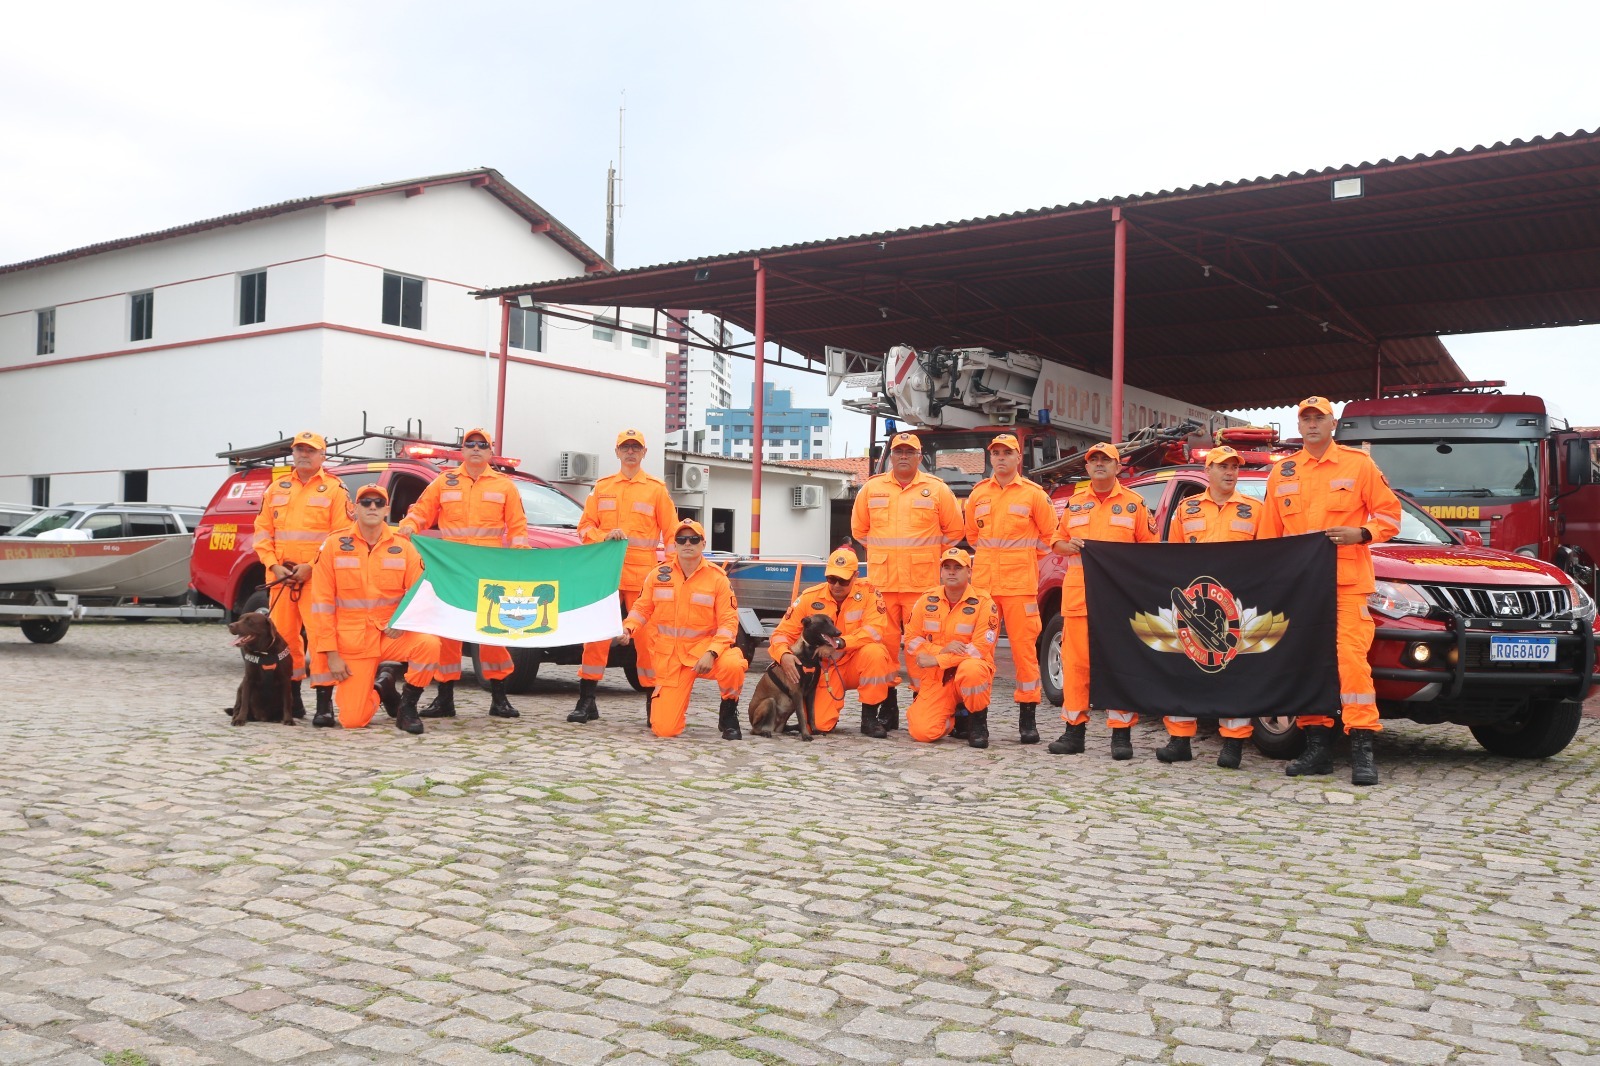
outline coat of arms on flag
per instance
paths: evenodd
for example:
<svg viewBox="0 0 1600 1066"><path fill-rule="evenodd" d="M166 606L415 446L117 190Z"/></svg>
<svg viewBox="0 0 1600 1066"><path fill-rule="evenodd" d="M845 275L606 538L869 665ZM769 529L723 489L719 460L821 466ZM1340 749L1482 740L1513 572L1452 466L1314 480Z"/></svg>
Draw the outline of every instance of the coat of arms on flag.
<svg viewBox="0 0 1600 1066"><path fill-rule="evenodd" d="M555 581L521 584L500 579L481 579L478 584L477 632L483 635L516 638L555 632L559 625L559 583Z"/></svg>

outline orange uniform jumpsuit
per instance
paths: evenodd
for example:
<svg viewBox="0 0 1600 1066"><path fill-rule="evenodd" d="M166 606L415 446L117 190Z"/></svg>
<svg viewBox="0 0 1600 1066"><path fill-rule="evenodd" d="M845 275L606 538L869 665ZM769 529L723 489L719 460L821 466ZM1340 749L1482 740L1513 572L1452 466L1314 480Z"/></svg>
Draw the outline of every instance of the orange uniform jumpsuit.
<svg viewBox="0 0 1600 1066"><path fill-rule="evenodd" d="M1320 460L1303 449L1276 464L1267 481L1265 511L1257 533L1261 538L1320 532L1334 526L1362 527L1371 533L1371 544L1387 541L1398 533L1402 506L1375 463L1362 451L1332 442ZM1375 587L1374 568L1367 543L1337 546L1337 648L1344 729L1381 730L1373 680L1368 657L1376 628L1366 600ZM1301 726L1333 726L1331 716L1300 716Z"/></svg>
<svg viewBox="0 0 1600 1066"><path fill-rule="evenodd" d="M888 623L881 597L867 581L857 578L851 582L842 601L835 600L826 581L803 590L775 628L769 640L769 656L776 663L799 641L804 620L813 614L822 613L835 623L843 635L844 647L838 658L825 663L813 704L813 726L817 732L829 733L836 727L845 694L855 688L863 705L880 704L887 696L888 684L896 671L884 641Z"/></svg>
<svg viewBox="0 0 1600 1066"><path fill-rule="evenodd" d="M1084 481L1078 485L1061 515L1055 533L1055 541L1077 538L1125 543L1145 543L1157 541L1153 515L1138 494L1119 483L1105 496L1094 492L1090 482ZM1062 655L1063 663L1063 721L1070 726L1088 722L1090 675L1088 627L1082 554L1065 555L1067 567L1063 577L1061 610L1063 615ZM1138 723L1137 713L1108 708L1108 724L1113 728L1126 728Z"/></svg>
<svg viewBox="0 0 1600 1066"><path fill-rule="evenodd" d="M902 642L918 600L938 581L940 553L959 542L964 534L960 505L949 487L940 479L918 469L909 485L902 487L891 472L870 477L855 497L851 522L852 536L867 548L868 580L883 596L888 624L884 642L897 672L893 682L897 685ZM914 686L918 674L911 671Z"/></svg>
<svg viewBox="0 0 1600 1066"><path fill-rule="evenodd" d="M651 732L660 737L678 736L685 728L687 707L697 675L696 664L708 651L717 656L708 677L718 684L722 699L737 699L742 690L748 662L733 644L738 628L737 605L727 576L718 565L703 560L691 576L684 574L675 556L657 567L623 622L625 630L650 643L656 686L650 709Z"/></svg>
<svg viewBox="0 0 1600 1066"><path fill-rule="evenodd" d="M526 516L521 496L511 478L490 468L474 480L462 466L446 471L429 484L398 525L413 534L432 528L436 522L443 539L450 542L495 547L529 548ZM504 646L479 644L479 660L484 680L507 678L513 671L512 659ZM436 681L458 681L464 666L460 641L441 637Z"/></svg>
<svg viewBox="0 0 1600 1066"><path fill-rule="evenodd" d="M275 580L270 571L275 564L289 568L314 562L324 541L332 534L350 531L354 526L354 509L343 483L324 468L305 482L293 471L275 479L264 495L261 509L254 522L253 548L267 570L267 581ZM300 601L306 590L285 584L271 591L271 621L288 645L293 669L292 680L301 681L307 678L306 650L301 627L307 624ZM311 682L315 688L334 684L321 661L314 658Z"/></svg>
<svg viewBox="0 0 1600 1066"><path fill-rule="evenodd" d="M1004 488L992 477L977 483L965 503L965 535L975 555L971 582L989 593L999 609L1010 644L1015 674L1015 701L1019 704L1039 704L1041 693L1037 648L1041 625L1038 606L1038 560L1050 551L1057 522L1055 512L1043 488L1019 475Z"/></svg>
<svg viewBox="0 0 1600 1066"><path fill-rule="evenodd" d="M981 712L988 708L995 669L994 655L1000 621L999 609L987 592L969 583L964 595L952 603L941 585L921 593L906 636L907 667L918 679L917 695L907 712L907 733L914 741L929 742L938 740L950 733L958 704L970 712ZM925 651L937 656L937 666L923 667L916 662L918 654ZM960 645L959 651L946 650L952 643Z"/></svg>
<svg viewBox="0 0 1600 1066"><path fill-rule="evenodd" d="M424 567L415 548L386 525L377 543L369 544L355 529L326 539L313 570L308 628L315 652L324 657L336 650L349 670L349 678L336 684L333 696L343 728L357 728L368 725L380 701L373 685L380 662L407 662L406 682L421 688L428 684L438 663L439 637L407 631L393 637L385 635L390 619L407 590L420 578Z"/></svg>
<svg viewBox="0 0 1600 1066"><path fill-rule="evenodd" d="M598 480L586 501L577 532L582 544L599 543L613 529L622 529L627 535L628 545L619 586L622 610L631 610L651 571L657 566L657 550L667 532L675 528L679 519L664 482L641 470L632 480L620 473ZM603 677L611 646L610 639L585 643L579 679L599 681ZM641 683L650 688L655 680L647 642L635 642L637 669Z"/></svg>
<svg viewBox="0 0 1600 1066"><path fill-rule="evenodd" d="M1181 501L1169 524L1166 540L1175 543L1210 543L1248 541L1256 539L1258 527L1264 509L1260 502L1235 491L1225 503L1218 505L1207 492L1192 496ZM1219 732L1223 737L1241 739L1250 737L1253 731L1251 718L1220 718ZM1163 721L1169 736L1194 737L1197 730L1195 717L1167 716Z"/></svg>

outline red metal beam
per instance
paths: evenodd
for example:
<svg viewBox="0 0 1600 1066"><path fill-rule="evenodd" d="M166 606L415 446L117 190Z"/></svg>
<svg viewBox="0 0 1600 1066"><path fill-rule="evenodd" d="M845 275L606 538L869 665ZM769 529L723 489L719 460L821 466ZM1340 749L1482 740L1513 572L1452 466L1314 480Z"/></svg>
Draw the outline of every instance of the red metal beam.
<svg viewBox="0 0 1600 1066"><path fill-rule="evenodd" d="M509 332L511 305L509 299L501 298L500 354L497 379L497 395L495 425L495 445L499 454L506 454L504 443L504 422L507 380L507 369L509 358Z"/></svg>
<svg viewBox="0 0 1600 1066"><path fill-rule="evenodd" d="M764 375L766 332L766 270L760 259L754 261L755 282L754 339L754 391L752 406L753 423L752 464L751 557L760 559L763 452L764 446Z"/></svg>

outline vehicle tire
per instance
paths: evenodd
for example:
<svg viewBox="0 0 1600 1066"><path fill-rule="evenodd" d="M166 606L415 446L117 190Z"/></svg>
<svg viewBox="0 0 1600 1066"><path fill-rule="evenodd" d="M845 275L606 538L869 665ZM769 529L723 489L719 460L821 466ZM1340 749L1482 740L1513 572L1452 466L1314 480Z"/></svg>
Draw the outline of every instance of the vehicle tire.
<svg viewBox="0 0 1600 1066"><path fill-rule="evenodd" d="M1565 700L1530 700L1525 709L1515 717L1502 722L1471 726L1471 732L1482 747L1492 754L1509 758L1542 759L1555 755L1567 747L1575 735L1582 715L1582 703Z"/></svg>
<svg viewBox="0 0 1600 1066"><path fill-rule="evenodd" d="M646 688L640 679L635 658L630 657L622 666L625 678L635 692L644 692Z"/></svg>
<svg viewBox="0 0 1600 1066"><path fill-rule="evenodd" d="M258 590L246 597L239 611L240 615L250 613L270 607L271 601L268 591L264 590Z"/></svg>
<svg viewBox="0 0 1600 1066"><path fill-rule="evenodd" d="M1252 741L1258 752L1269 759L1288 760L1296 758L1303 752L1305 745L1305 736L1294 717L1258 717L1253 720Z"/></svg>
<svg viewBox="0 0 1600 1066"><path fill-rule="evenodd" d="M71 624L71 619L64 617L24 619L20 623L20 627L25 637L31 642L38 644L52 644L62 640Z"/></svg>
<svg viewBox="0 0 1600 1066"><path fill-rule="evenodd" d="M1043 695L1052 706L1061 707L1063 699L1063 667L1061 651L1061 643L1064 624L1062 616L1056 612L1046 623L1039 638L1038 653Z"/></svg>
<svg viewBox="0 0 1600 1066"><path fill-rule="evenodd" d="M470 659L476 686L483 691L489 691L491 687L490 681L483 676L479 650L477 645L470 645Z"/></svg>
<svg viewBox="0 0 1600 1066"><path fill-rule="evenodd" d="M509 650L513 664L513 672L508 681L508 691L513 694L527 694L533 691L542 661L539 652L533 649L519 648Z"/></svg>

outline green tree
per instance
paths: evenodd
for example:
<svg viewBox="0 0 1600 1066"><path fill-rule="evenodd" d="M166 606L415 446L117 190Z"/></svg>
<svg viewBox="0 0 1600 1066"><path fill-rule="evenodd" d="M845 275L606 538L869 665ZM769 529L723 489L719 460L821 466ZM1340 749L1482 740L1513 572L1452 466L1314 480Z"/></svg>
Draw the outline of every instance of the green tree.
<svg viewBox="0 0 1600 1066"><path fill-rule="evenodd" d="M498 626L498 611L500 602L505 595L505 586L490 583L483 588L483 596L490 602L490 609L487 623L481 631L488 634L504 634L508 631Z"/></svg>
<svg viewBox="0 0 1600 1066"><path fill-rule="evenodd" d="M554 602L556 595L556 589L554 585L547 583L536 586L533 594L540 606L539 624L532 631L536 633L550 632L551 628L548 624L549 607Z"/></svg>

